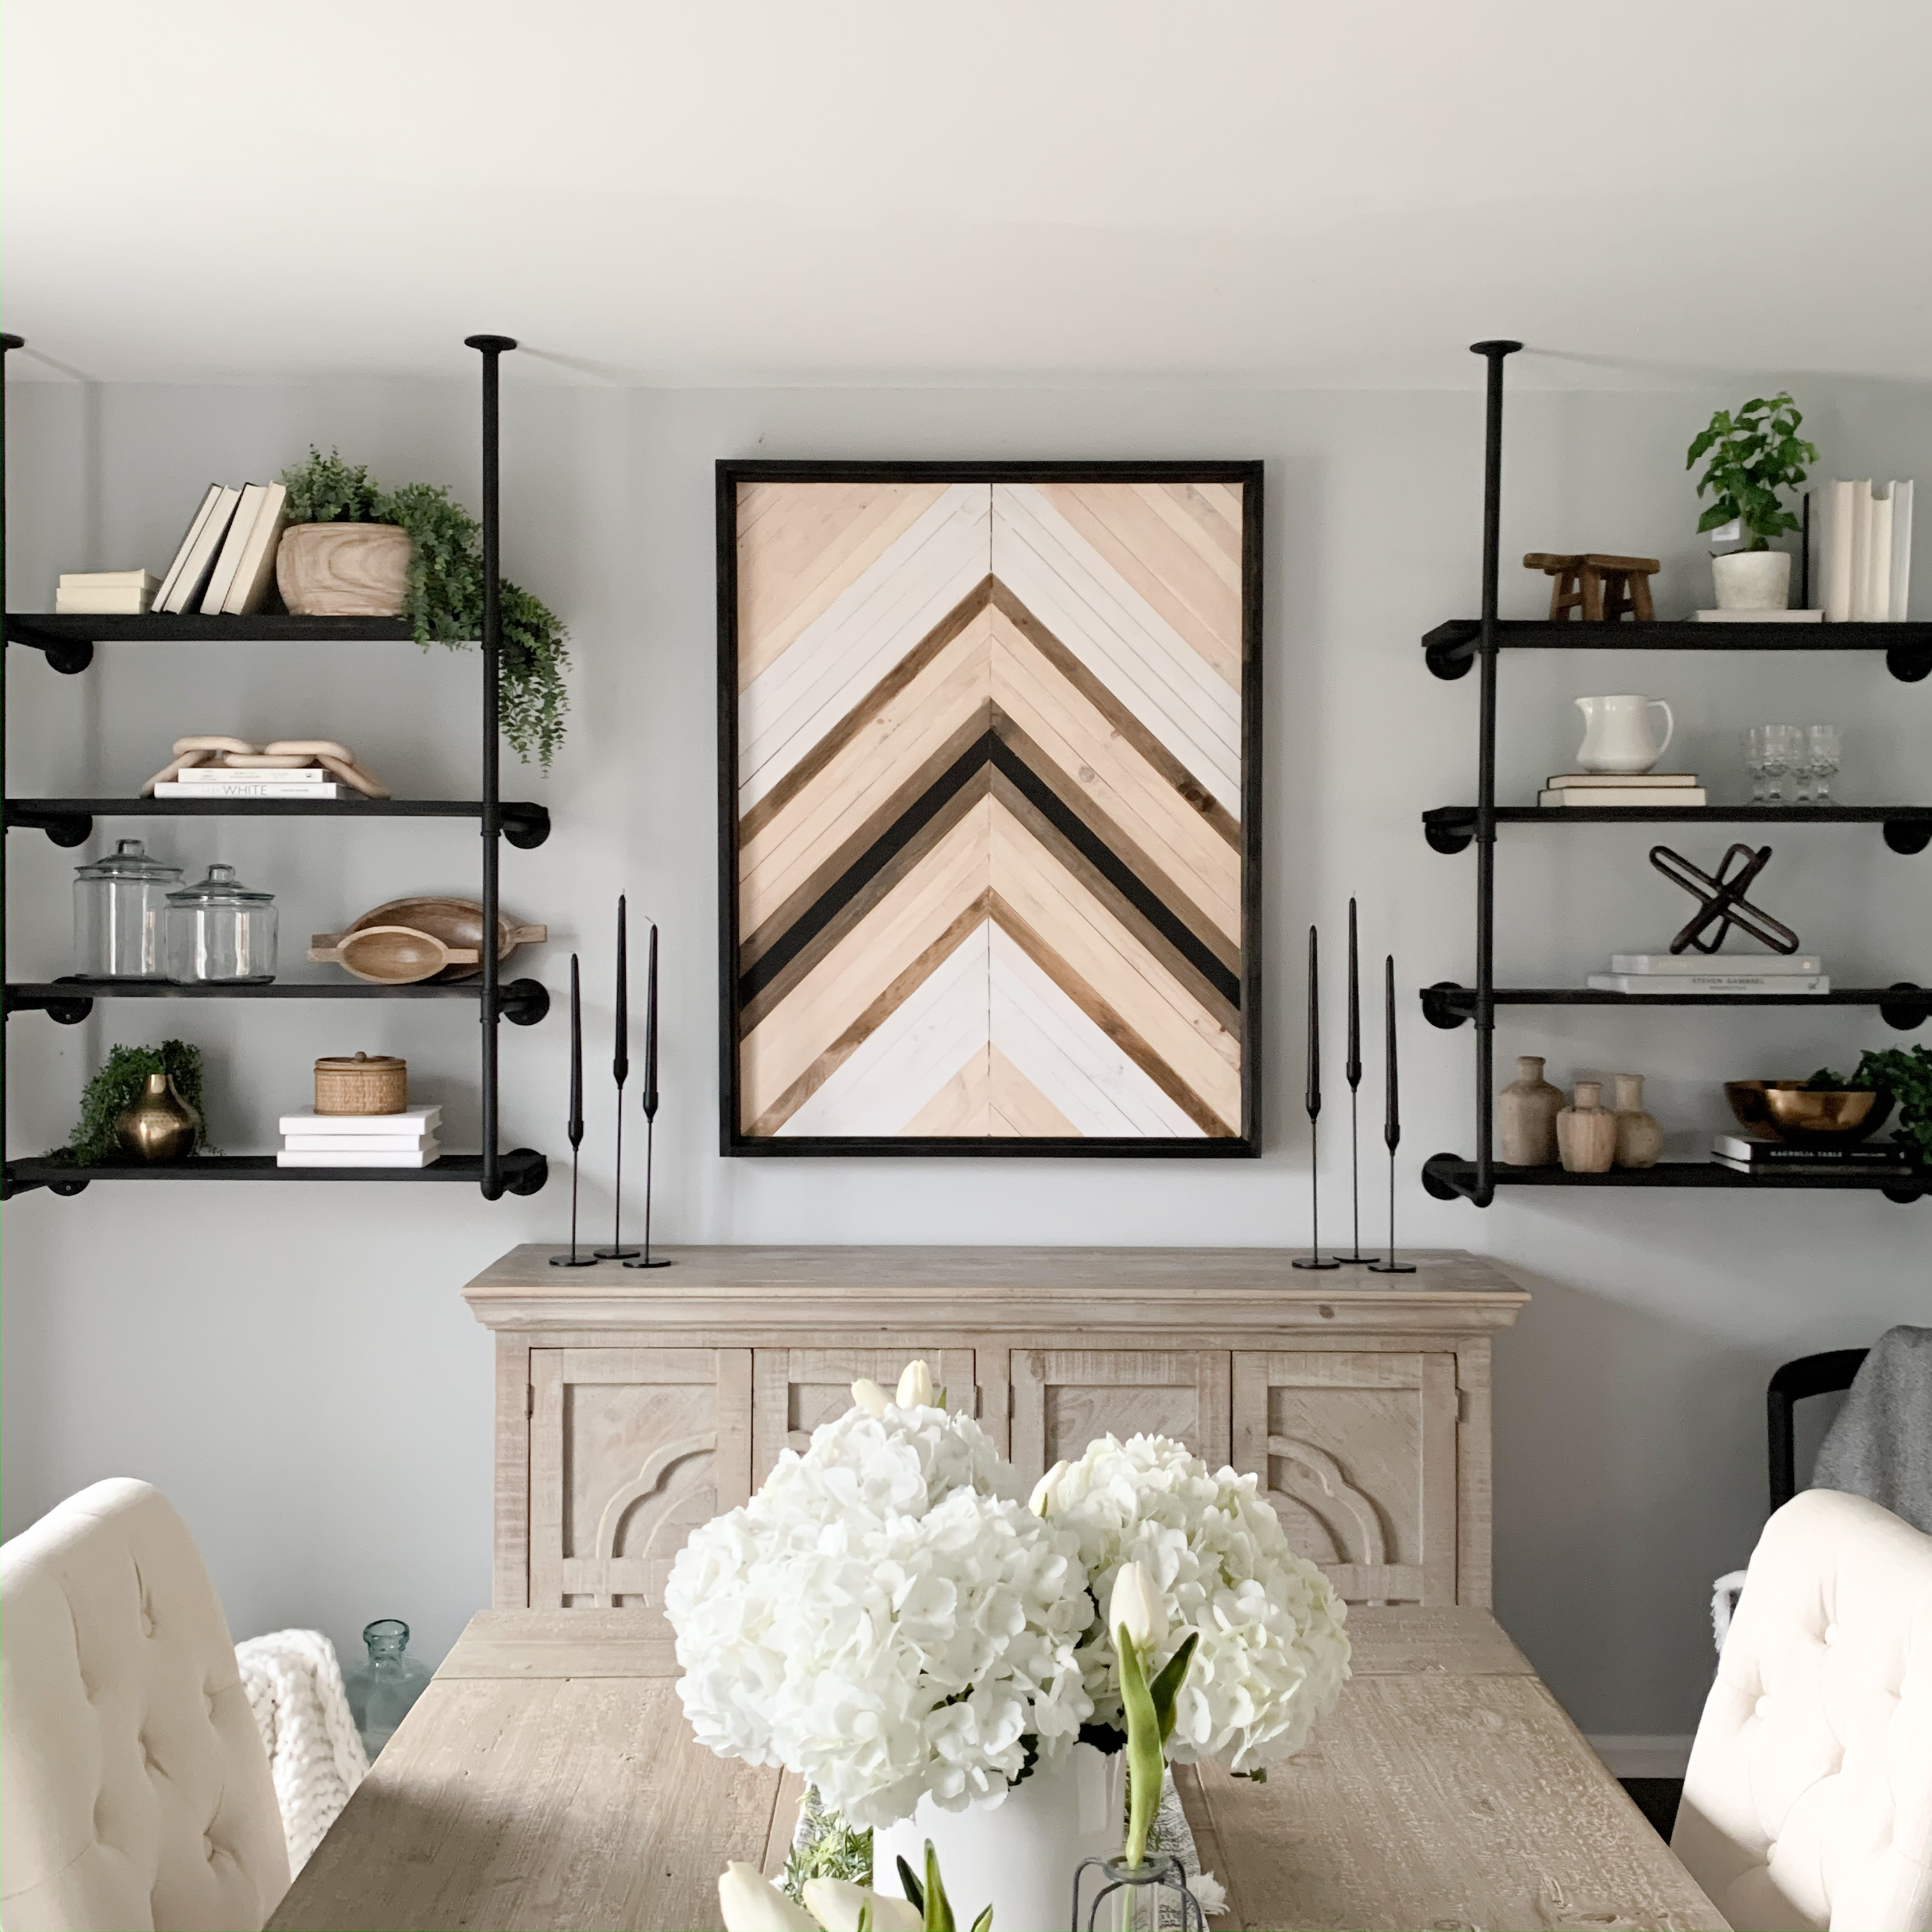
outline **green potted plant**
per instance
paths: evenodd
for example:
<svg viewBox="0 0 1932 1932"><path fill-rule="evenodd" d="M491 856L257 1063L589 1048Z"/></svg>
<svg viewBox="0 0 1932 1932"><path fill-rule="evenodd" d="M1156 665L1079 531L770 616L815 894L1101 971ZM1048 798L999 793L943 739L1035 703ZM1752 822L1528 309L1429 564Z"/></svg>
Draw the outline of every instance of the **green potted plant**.
<svg viewBox="0 0 1932 1932"><path fill-rule="evenodd" d="M385 490L360 466L312 448L304 464L282 472L289 524L277 551L277 580L287 608L298 614L406 615L419 645L467 646L481 637L484 593L481 526L444 485L415 484ZM529 592L500 578L501 726L504 736L526 764L534 758L548 770L565 735L566 632L556 616Z"/></svg>
<svg viewBox="0 0 1932 1932"><path fill-rule="evenodd" d="M1803 419L1788 391L1771 398L1753 398L1734 412L1719 410L1688 446L1687 470L1708 453L1709 462L1697 485L1697 494L1713 496L1696 526L1700 533L1733 526L1744 542L1743 549L1712 556L1717 604L1721 609L1782 610L1790 604L1790 555L1768 548L1772 538L1801 528L1799 519L1780 500L1780 492L1802 484L1808 473L1803 465L1818 460L1816 447L1796 434Z"/></svg>

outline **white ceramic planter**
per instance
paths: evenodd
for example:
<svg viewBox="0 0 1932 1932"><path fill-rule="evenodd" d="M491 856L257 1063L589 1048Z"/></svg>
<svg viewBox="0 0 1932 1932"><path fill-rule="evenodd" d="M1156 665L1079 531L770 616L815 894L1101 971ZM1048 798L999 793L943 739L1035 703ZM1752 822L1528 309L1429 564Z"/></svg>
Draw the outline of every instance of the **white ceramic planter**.
<svg viewBox="0 0 1932 1932"><path fill-rule="evenodd" d="M997 1807L947 1813L923 1799L913 1818L873 1833L874 1888L892 1897L901 1892L895 1859L902 1856L915 1874L922 1873L925 1842L932 1840L947 1894L960 1924L967 1925L991 1902L996 1932L1055 1932L1068 1924L1075 1871L1082 1858L1110 1856L1119 1852L1123 1837L1125 1760L1081 1744L1052 1763L1040 1766Z"/></svg>
<svg viewBox="0 0 1932 1932"><path fill-rule="evenodd" d="M1783 610L1789 606L1791 556L1788 552L1766 550L1738 551L1713 556L1712 566L1718 608L1730 610Z"/></svg>

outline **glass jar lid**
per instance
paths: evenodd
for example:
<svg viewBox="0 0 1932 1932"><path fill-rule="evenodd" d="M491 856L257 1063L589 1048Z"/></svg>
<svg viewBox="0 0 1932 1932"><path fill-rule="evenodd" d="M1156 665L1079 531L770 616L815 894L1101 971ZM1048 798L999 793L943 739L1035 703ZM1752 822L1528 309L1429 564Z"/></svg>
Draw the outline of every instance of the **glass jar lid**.
<svg viewBox="0 0 1932 1932"><path fill-rule="evenodd" d="M273 895L248 888L240 881L232 866L218 862L210 864L206 876L194 885L166 895L170 904L193 908L202 905L267 904L273 902Z"/></svg>
<svg viewBox="0 0 1932 1932"><path fill-rule="evenodd" d="M136 838L118 840L114 853L80 865L75 870L77 880L86 880L100 879L145 880L163 883L182 878L182 868L170 865L147 853L142 841Z"/></svg>

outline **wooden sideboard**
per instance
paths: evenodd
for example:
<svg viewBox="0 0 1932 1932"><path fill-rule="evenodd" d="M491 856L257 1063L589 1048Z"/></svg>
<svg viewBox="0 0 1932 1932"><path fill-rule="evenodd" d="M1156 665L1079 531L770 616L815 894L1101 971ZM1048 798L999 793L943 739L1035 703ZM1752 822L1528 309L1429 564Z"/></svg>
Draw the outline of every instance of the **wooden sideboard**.
<svg viewBox="0 0 1932 1932"><path fill-rule="evenodd" d="M534 1608L659 1606L670 1564L694 1526L747 1499L788 1447L849 1405L848 1384L863 1375L891 1388L908 1360L924 1356L952 1407L974 1413L1029 1481L1102 1432L1161 1432L1184 1440L1211 1464L1259 1472L1292 1539L1353 1603L1490 1604L1490 1334L1512 1324L1528 1296L1492 1262L1460 1252L1422 1252L1412 1276L1294 1271L1291 1251L1256 1250L801 1247L670 1247L670 1267L646 1273L608 1262L566 1271L550 1267L550 1246L514 1249L466 1287L465 1299L496 1338L494 1604Z"/></svg>

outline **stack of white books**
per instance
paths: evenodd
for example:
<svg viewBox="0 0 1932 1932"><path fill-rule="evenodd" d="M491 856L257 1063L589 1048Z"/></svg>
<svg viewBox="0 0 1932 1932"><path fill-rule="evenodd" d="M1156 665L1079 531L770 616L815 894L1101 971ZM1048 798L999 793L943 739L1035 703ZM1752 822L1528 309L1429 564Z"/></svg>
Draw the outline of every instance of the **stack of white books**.
<svg viewBox="0 0 1932 1932"><path fill-rule="evenodd" d="M277 1156L278 1166L291 1168L424 1168L440 1159L440 1106L416 1106L398 1114L380 1115L319 1115L310 1111L283 1116L279 1123L283 1144Z"/></svg>
<svg viewBox="0 0 1932 1932"><path fill-rule="evenodd" d="M1706 806L1708 797L1696 774L1650 772L1629 775L1572 772L1550 776L1538 800L1542 807L1598 807L1680 809Z"/></svg>
<svg viewBox="0 0 1932 1932"><path fill-rule="evenodd" d="M153 794L158 797L184 799L294 799L327 800L350 795L352 790L338 783L334 772L316 764L286 767L214 766L190 766L180 771L174 779L156 782Z"/></svg>
<svg viewBox="0 0 1932 1932"><path fill-rule="evenodd" d="M1680 954L1631 953L1612 955L1609 973L1589 974L1587 984L1591 990L1642 995L1696 994L1717 998L1743 994L1823 994L1832 989L1820 956L1810 954L1748 956L1705 955L1693 952Z"/></svg>
<svg viewBox="0 0 1932 1932"><path fill-rule="evenodd" d="M118 572L62 574L56 588L56 614L142 614L150 610L160 586L160 580L145 568Z"/></svg>
<svg viewBox="0 0 1932 1932"><path fill-rule="evenodd" d="M229 486L211 484L185 532L172 563L154 596L153 609L167 613L250 614L260 609L274 580L276 552L286 522L285 487L277 484Z"/></svg>

